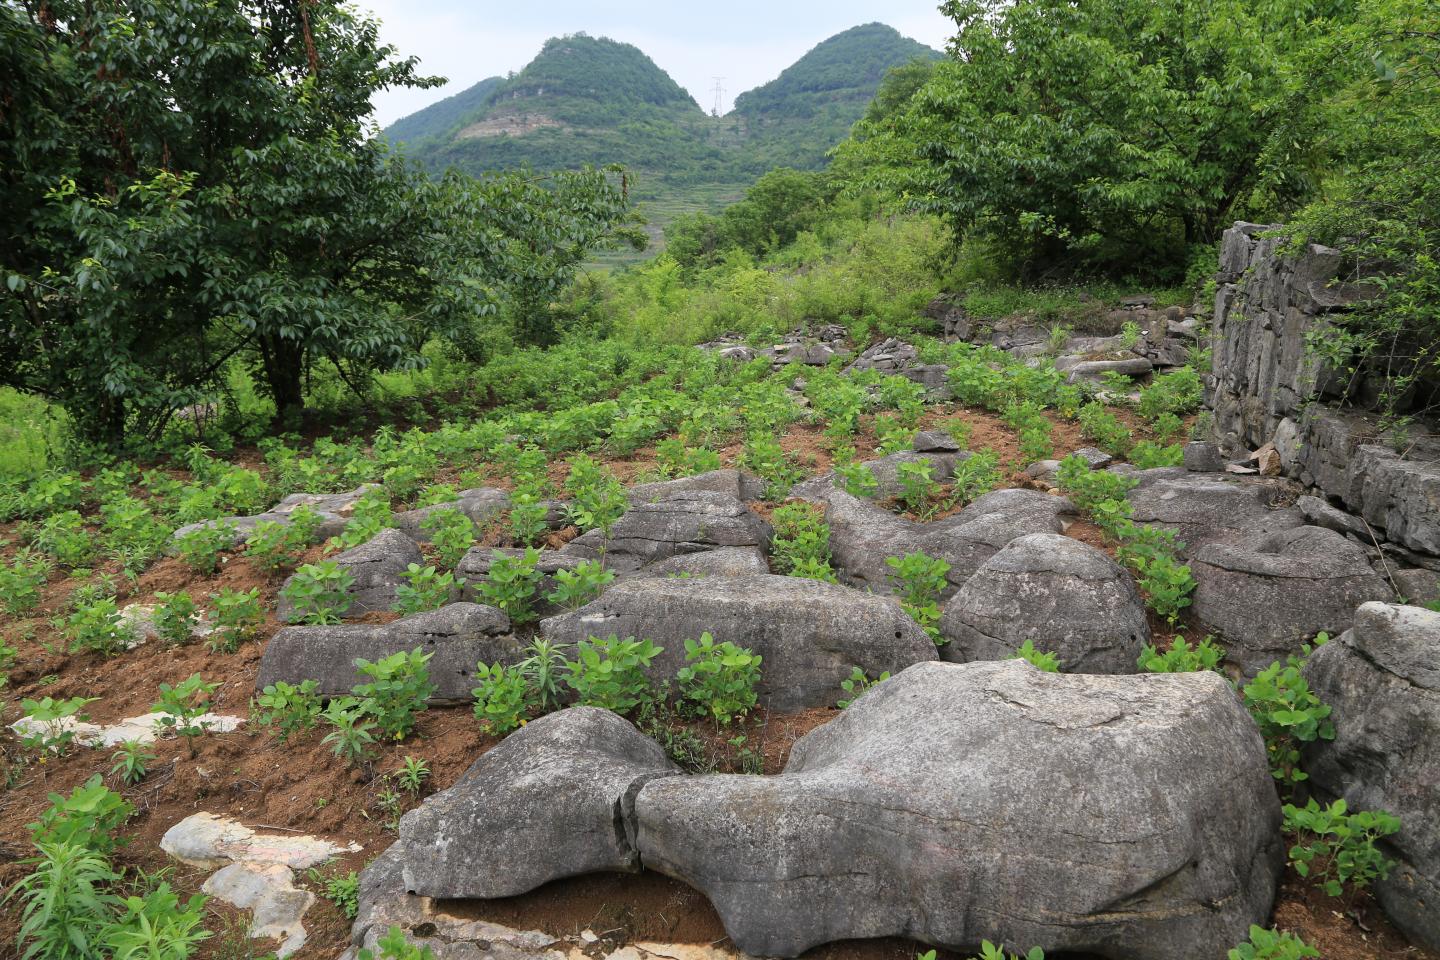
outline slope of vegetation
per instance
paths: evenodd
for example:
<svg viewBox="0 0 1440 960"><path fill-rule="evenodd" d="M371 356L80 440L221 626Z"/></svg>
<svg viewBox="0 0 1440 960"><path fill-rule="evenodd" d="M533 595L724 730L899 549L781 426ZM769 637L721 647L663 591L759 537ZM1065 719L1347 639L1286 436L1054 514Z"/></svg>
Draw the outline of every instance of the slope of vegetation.
<svg viewBox="0 0 1440 960"><path fill-rule="evenodd" d="M484 79L468 88L396 121L382 131L385 137L393 143L414 143L451 134L457 129L460 122L482 110L492 97L506 82L505 78L496 76Z"/></svg>

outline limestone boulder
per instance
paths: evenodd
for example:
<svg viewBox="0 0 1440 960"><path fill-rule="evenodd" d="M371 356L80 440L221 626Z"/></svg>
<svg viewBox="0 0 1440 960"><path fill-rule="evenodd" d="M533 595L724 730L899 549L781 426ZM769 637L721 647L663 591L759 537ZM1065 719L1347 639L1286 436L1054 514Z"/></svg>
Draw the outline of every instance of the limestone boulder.
<svg viewBox="0 0 1440 960"><path fill-rule="evenodd" d="M645 565L683 554L696 553L719 547L767 547L772 533L770 525L735 496L706 490L679 491L658 501L635 502L613 525L608 538L599 530L589 531L564 546L560 553L585 559L604 559L607 566L620 572L633 571Z"/></svg>
<svg viewBox="0 0 1440 960"><path fill-rule="evenodd" d="M396 587L406 582L403 575L411 564L423 564L423 557L416 542L398 530L387 528L366 543L336 555L333 559L337 565L351 574L355 581L348 592L352 603L345 613L346 618L357 618L369 612L392 610L396 599ZM292 621L299 618L294 606L286 596L282 594L277 605L277 615L281 620ZM286 587L295 579L293 574L286 582Z"/></svg>
<svg viewBox="0 0 1440 960"><path fill-rule="evenodd" d="M1129 573L1103 552L1071 538L1045 532L1015 539L984 563L945 606L939 626L942 637L950 641L940 649L942 658L954 662L1004 659L1028 640L1038 649L1055 654L1066 673L1134 673L1138 657L1151 636L1144 604Z"/></svg>
<svg viewBox="0 0 1440 960"><path fill-rule="evenodd" d="M451 502L397 513L392 517L395 527L417 542L423 543L430 541L430 534L423 524L432 514L446 510L456 510L478 525L483 525L505 513L511 506L508 492L494 488L476 488L460 492L456 500Z"/></svg>
<svg viewBox="0 0 1440 960"><path fill-rule="evenodd" d="M646 867L681 879L709 896L737 947L750 955L792 957L822 943L898 935L970 955L981 939L1130 960L1214 960L1246 937L1250 923L1267 923L1283 860L1279 809L1262 740L1232 688L1216 673L1114 677L1049 675L1014 660L1006 663L920 664L871 689L831 722L797 741L783 774L772 777L721 775L652 779L639 792L634 806L638 849Z"/></svg>
<svg viewBox="0 0 1440 960"><path fill-rule="evenodd" d="M1334 530L1305 526L1250 539L1237 545L1211 544L1195 551L1189 564L1196 583L1191 611L1209 629L1223 636L1229 657L1248 677L1292 653L1298 653L1300 645L1322 631L1338 634L1350 626L1356 607L1368 601L1394 599L1391 589L1370 565L1364 549Z"/></svg>
<svg viewBox="0 0 1440 960"><path fill-rule="evenodd" d="M1210 543L1238 543L1258 535L1280 532L1305 525L1305 520L1298 509L1283 505L1283 490L1273 484L1226 478L1222 475L1202 474L1162 469L1132 473L1140 483L1128 493L1133 521L1172 530L1191 553Z"/></svg>
<svg viewBox="0 0 1440 960"><path fill-rule="evenodd" d="M765 481L746 471L731 468L712 471L692 476L663 481L633 485L628 489L627 494L632 504L651 503L668 499L678 494L700 491L723 494L743 502L749 502L763 499L766 488Z"/></svg>
<svg viewBox="0 0 1440 960"><path fill-rule="evenodd" d="M511 636L509 618L495 607L460 602L381 625L289 626L273 635L263 653L256 682L257 691L279 680L296 686L305 680L316 680L321 696L343 696L364 679L353 665L358 656L372 662L395 653L421 649L433 655L427 667L435 690L430 703L469 702L477 663L514 662L522 656L520 643Z"/></svg>
<svg viewBox="0 0 1440 960"><path fill-rule="evenodd" d="M1315 693L1331 707L1336 738L1308 745L1303 760L1312 788L1327 798L1344 798L1351 809L1385 810L1401 818L1401 832L1382 842L1383 852L1398 863L1386 880L1376 882L1373 892L1393 922L1412 939L1432 949L1440 949L1440 787L1440 614L1415 607L1367 602L1356 612L1353 629L1322 647L1311 656L1303 672Z"/></svg>
<svg viewBox="0 0 1440 960"><path fill-rule="evenodd" d="M292 514L302 506L307 507L318 515L321 522L315 534L315 542L320 542L343 531L357 501L377 485L365 484L347 492L330 494L296 493L288 495L267 511L254 516L235 516L187 524L176 529L172 535L172 545L194 530L227 525L235 529L233 547L241 546L250 532L264 520L288 526Z"/></svg>
<svg viewBox="0 0 1440 960"><path fill-rule="evenodd" d="M542 633L551 640L572 644L593 636L646 637L665 650L650 665L656 680L670 680L685 663L684 641L709 632L717 642L731 641L764 657L758 690L762 704L779 711L832 705L844 694L840 685L857 666L872 676L901 670L916 662L936 659L935 647L918 625L892 600L837 585L784 576L762 575L732 578L647 578L616 584L599 599L577 611L541 621Z"/></svg>
<svg viewBox="0 0 1440 960"><path fill-rule="evenodd" d="M599 871L635 871L640 866L629 825L635 796L646 782L680 773L661 747L616 714L593 707L573 707L535 720L480 757L452 787L432 797L401 819L398 845L407 892L437 898L492 898L519 895L555 879Z"/></svg>

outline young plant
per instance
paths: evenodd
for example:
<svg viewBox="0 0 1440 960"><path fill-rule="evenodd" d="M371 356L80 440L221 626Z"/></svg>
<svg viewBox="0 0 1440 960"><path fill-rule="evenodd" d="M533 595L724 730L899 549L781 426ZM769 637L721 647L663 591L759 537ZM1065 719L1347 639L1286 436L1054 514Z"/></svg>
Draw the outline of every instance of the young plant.
<svg viewBox="0 0 1440 960"><path fill-rule="evenodd" d="M17 947L28 944L24 954L25 960L41 960L100 957L108 954L111 937L111 921L117 900L108 890L121 879L105 855L77 844L49 842L39 845L33 871L18 882L7 897L18 897L22 905L19 914L20 923Z"/></svg>
<svg viewBox="0 0 1440 960"><path fill-rule="evenodd" d="M446 508L433 511L421 520L421 527L429 534L431 544L435 549L437 558L443 567L454 568L474 544L476 537L476 527L474 522L458 509Z"/></svg>
<svg viewBox="0 0 1440 960"><path fill-rule="evenodd" d="M365 948L358 950L358 960L434 960L433 951L427 946L415 946L408 941L403 930L398 926L391 926L386 934L377 940L378 952Z"/></svg>
<svg viewBox="0 0 1440 960"><path fill-rule="evenodd" d="M475 699L474 712L485 732L495 736L502 736L522 726L528 717L530 706L529 686L525 674L519 666L507 666L496 663L489 666L478 664L476 673L477 685L471 692Z"/></svg>
<svg viewBox="0 0 1440 960"><path fill-rule="evenodd" d="M192 758L195 754L195 739L205 733L206 728L200 719L209 709L211 696L220 685L215 682L206 683L198 672L176 685L161 684L159 688L159 699L151 710L162 714L159 721L160 727L186 739L188 753Z"/></svg>
<svg viewBox="0 0 1440 960"><path fill-rule="evenodd" d="M75 510L66 510L46 517L32 535L31 542L34 547L51 557L62 566L72 568L85 567L94 554L94 539L85 529L83 518Z"/></svg>
<svg viewBox="0 0 1440 960"><path fill-rule="evenodd" d="M126 841L119 829L134 812L134 807L120 795L105 786L101 775L96 773L65 797L53 792L48 795L50 805L41 815L38 821L28 825L32 841L38 845L57 843L80 846L107 856Z"/></svg>
<svg viewBox="0 0 1440 960"><path fill-rule="evenodd" d="M1061 666L1060 662L1054 653L1043 651L1035 647L1033 640L1027 640L1014 652L1005 659L1021 659L1042 672L1055 673L1061 672Z"/></svg>
<svg viewBox="0 0 1440 960"><path fill-rule="evenodd" d="M195 627L199 624L200 618L195 603L187 592L181 591L174 593L157 592L155 596L158 606L154 612L152 622L160 639L172 645L178 646L188 644L192 638Z"/></svg>
<svg viewBox="0 0 1440 960"><path fill-rule="evenodd" d="M484 603L499 608L508 614L512 622L518 625L528 623L537 618L532 604L543 575L537 568L540 558L540 551L534 548L527 548L522 555L512 556L500 550L492 551L491 565L485 579L479 583L478 591Z"/></svg>
<svg viewBox="0 0 1440 960"><path fill-rule="evenodd" d="M1176 636L1169 649L1162 653L1153 645L1147 644L1138 659L1137 666L1144 671L1154 673L1176 673L1218 670L1225 655L1225 650L1213 644L1208 636L1192 647L1184 638Z"/></svg>
<svg viewBox="0 0 1440 960"><path fill-rule="evenodd" d="M370 680L352 687L352 694L363 701L375 720L381 733L394 740L402 740L413 731L418 714L427 708L427 701L436 689L429 679L428 664L433 655L417 648L408 652L400 651L372 663L362 658L355 659L356 669Z"/></svg>
<svg viewBox="0 0 1440 960"><path fill-rule="evenodd" d="M528 656L517 664L520 673L525 679L530 695L537 700L541 712L547 712L559 708L563 700L561 685L569 663L565 653L568 647L543 637L537 637L527 646Z"/></svg>
<svg viewBox="0 0 1440 960"><path fill-rule="evenodd" d="M1373 881L1386 878L1394 864L1376 846L1376 842L1400 831L1401 823L1398 817L1383 811L1360 811L1350 814L1344 798L1322 808L1312 796L1303 809L1287 803L1283 808L1286 831L1296 835L1297 842L1289 850L1290 864L1301 877L1312 877L1322 885L1329 896L1339 896L1347 886L1357 891L1367 888Z"/></svg>
<svg viewBox="0 0 1440 960"><path fill-rule="evenodd" d="M321 874L317 868L311 868L307 875L311 882L319 886L323 897L333 903L346 919L354 920L358 914L359 884L358 874L353 870L343 874L338 873L328 877Z"/></svg>
<svg viewBox="0 0 1440 960"><path fill-rule="evenodd" d="M264 618L259 596L259 588L244 590L222 588L219 592L209 595L217 627L206 642L213 653L233 653L243 644L256 638Z"/></svg>
<svg viewBox="0 0 1440 960"><path fill-rule="evenodd" d="M947 506L964 506L999 486L1002 480L998 456L991 450L982 450L956 462L951 483L951 493L947 500Z"/></svg>
<svg viewBox="0 0 1440 960"><path fill-rule="evenodd" d="M382 488L371 488L353 504L353 511L342 532L328 540L326 547L327 551L342 551L356 548L368 542L392 525L393 515L388 493Z"/></svg>
<svg viewBox="0 0 1440 960"><path fill-rule="evenodd" d="M946 642L940 635L938 625L941 614L939 603L941 594L947 586L946 574L950 571L950 563L940 558L931 557L920 550L906 555L888 557L885 562L890 569L889 579L898 592L901 606L910 617L915 620L938 647Z"/></svg>
<svg viewBox="0 0 1440 960"><path fill-rule="evenodd" d="M52 566L47 558L26 550L21 550L9 566L0 566L0 611L12 616L22 616L35 608L39 604L41 588L45 585Z"/></svg>
<svg viewBox="0 0 1440 960"><path fill-rule="evenodd" d="M430 776L430 771L427 763L422 759L407 755L402 760L402 767L393 774L395 781L400 787L413 796L418 796Z"/></svg>
<svg viewBox="0 0 1440 960"><path fill-rule="evenodd" d="M232 523L213 522L205 524L181 536L176 542L178 552L183 561L196 573L209 576L218 569L221 554L235 546L238 530Z"/></svg>
<svg viewBox="0 0 1440 960"><path fill-rule="evenodd" d="M1121 560L1135 571L1137 585L1144 594L1151 609L1164 618L1173 626L1178 622L1181 612L1191 604L1196 583L1189 566L1178 561L1173 554L1166 552L1128 552L1123 548L1117 553Z"/></svg>
<svg viewBox="0 0 1440 960"><path fill-rule="evenodd" d="M1102 404L1097 401L1092 401L1081 408L1078 417L1082 435L1093 442L1101 449L1117 457L1123 457L1129 452L1131 441L1130 431Z"/></svg>
<svg viewBox="0 0 1440 960"><path fill-rule="evenodd" d="M1335 738L1335 727L1330 719L1331 709L1312 692L1302 673L1303 659L1292 656L1285 665L1275 662L1242 688L1243 699L1265 739L1273 776L1286 788L1309 778L1299 767L1300 744Z"/></svg>
<svg viewBox="0 0 1440 960"><path fill-rule="evenodd" d="M412 562L402 575L407 582L396 586L396 599L393 609L406 615L437 609L447 604L464 583L463 579L458 580L450 573L438 573L434 566L423 567Z"/></svg>
<svg viewBox="0 0 1440 960"><path fill-rule="evenodd" d="M376 726L363 702L354 697L337 697L330 701L321 715L322 719L334 728L321 741L330 746L333 754L352 766L357 765L367 760L370 754L369 748L375 741L374 731Z"/></svg>
<svg viewBox="0 0 1440 960"><path fill-rule="evenodd" d="M760 679L761 656L727 641L716 645L711 634L706 631L697 641L686 639L685 644L687 665L677 672L682 700L690 703L697 714L711 718L719 725L725 726L749 713L759 701L756 687Z"/></svg>
<svg viewBox="0 0 1440 960"><path fill-rule="evenodd" d="M855 666L852 670L850 677L841 681L841 687L850 697L837 701L837 708L845 709L868 690L889 679L891 675L888 671L883 672L876 678L870 678L861 667Z"/></svg>
<svg viewBox="0 0 1440 960"><path fill-rule="evenodd" d="M777 573L795 575L797 570L808 563L807 573L814 574L822 563L825 571L830 570L830 531L819 508L809 503L794 501L778 507L771 516L775 534L771 542L772 562Z"/></svg>
<svg viewBox="0 0 1440 960"><path fill-rule="evenodd" d="M841 488L847 493L858 498L867 498L873 496L879 487L879 481L871 470L862 463L855 462L837 463L835 470L836 478Z"/></svg>
<svg viewBox="0 0 1440 960"><path fill-rule="evenodd" d="M39 700L27 699L22 700L21 707L25 717L29 722L21 738L22 745L28 750L62 754L74 739L73 724L89 721L88 715L84 711L85 707L99 698L71 698L58 701L48 696Z"/></svg>
<svg viewBox="0 0 1440 960"><path fill-rule="evenodd" d="M533 493L517 491L512 495L509 516L510 533L516 542L524 546L533 546L548 530L548 508Z"/></svg>
<svg viewBox="0 0 1440 960"><path fill-rule="evenodd" d="M114 597L107 597L84 603L72 612L68 618L57 622L69 639L71 653L90 651L106 657L114 655L132 646L137 639L134 625L121 616Z"/></svg>
<svg viewBox="0 0 1440 960"><path fill-rule="evenodd" d="M664 649L654 645L649 639L638 640L634 638L621 639L613 635L603 640L593 637L576 644L577 660L567 663L567 684L575 691L579 704L605 708L621 714L629 712L651 697L651 685L646 674L647 665Z"/></svg>
<svg viewBox="0 0 1440 960"><path fill-rule="evenodd" d="M579 563L572 570L558 569L553 576L557 587L545 596L548 601L567 610L573 611L599 597L605 586L615 579L615 572L605 569L601 561L587 560Z"/></svg>
<svg viewBox="0 0 1440 960"><path fill-rule="evenodd" d="M1227 951L1227 960L1302 960L1321 957L1321 952L1292 934L1250 925L1248 941Z"/></svg>
<svg viewBox="0 0 1440 960"><path fill-rule="evenodd" d="M900 463L897 468L897 477L900 488L899 499L906 509L925 520L934 512L932 501L938 497L941 489L939 482L933 476L934 467L931 460L924 458Z"/></svg>
<svg viewBox="0 0 1440 960"><path fill-rule="evenodd" d="M354 576L348 569L340 567L334 560L323 560L318 563L301 566L279 593L293 605L292 620L314 625L338 623L353 603L349 592L355 582Z"/></svg>
<svg viewBox="0 0 1440 960"><path fill-rule="evenodd" d="M286 742L291 736L313 728L321 714L321 700L318 694L318 683L314 680L305 680L297 687L280 680L266 686L255 701L260 722L278 727L277 733L281 742Z"/></svg>
<svg viewBox="0 0 1440 960"><path fill-rule="evenodd" d="M149 751L146 745L138 741L123 741L117 745L117 749L112 755L111 774L118 776L125 785L133 785L143 780L147 774L150 765L157 759L156 755Z"/></svg>
<svg viewBox="0 0 1440 960"><path fill-rule="evenodd" d="M246 555L261 568L272 574L295 566L306 548L314 541L323 520L311 507L302 505L293 510L284 523L266 520L257 522L246 538Z"/></svg>

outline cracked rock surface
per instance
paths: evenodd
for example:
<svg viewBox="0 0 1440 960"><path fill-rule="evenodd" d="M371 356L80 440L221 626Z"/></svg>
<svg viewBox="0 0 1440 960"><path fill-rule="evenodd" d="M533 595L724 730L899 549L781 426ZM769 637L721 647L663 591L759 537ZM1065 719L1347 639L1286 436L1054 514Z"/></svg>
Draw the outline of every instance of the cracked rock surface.
<svg viewBox="0 0 1440 960"><path fill-rule="evenodd" d="M608 539L599 529L589 531L565 545L559 553L584 559L603 559L608 567L622 573L673 557L723 547L766 547L772 534L770 525L735 496L710 490L679 490L660 500L636 502L612 525Z"/></svg>

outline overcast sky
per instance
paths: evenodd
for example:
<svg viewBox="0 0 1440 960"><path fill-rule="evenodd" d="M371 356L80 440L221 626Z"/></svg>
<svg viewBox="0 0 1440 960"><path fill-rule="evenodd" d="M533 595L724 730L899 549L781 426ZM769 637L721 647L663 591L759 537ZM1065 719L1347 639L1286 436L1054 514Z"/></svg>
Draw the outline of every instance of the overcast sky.
<svg viewBox="0 0 1440 960"><path fill-rule="evenodd" d="M448 77L449 83L440 89L387 91L376 98L376 118L382 126L488 77L523 69L548 37L581 31L637 45L709 110L713 104L715 76L724 76L722 113L728 111L736 95L767 82L820 41L860 23L880 21L925 44L942 50L954 25L939 14L936 0L724 0L708 3L653 0L517 2L513 0L356 0L358 7L371 10L382 22L381 37L405 55L419 55L423 72Z"/></svg>

